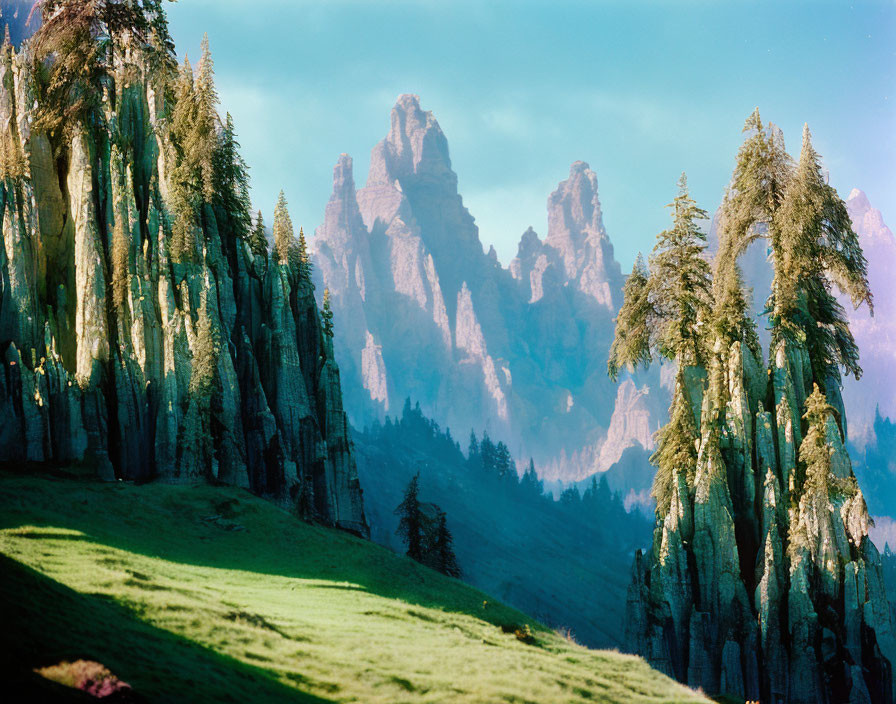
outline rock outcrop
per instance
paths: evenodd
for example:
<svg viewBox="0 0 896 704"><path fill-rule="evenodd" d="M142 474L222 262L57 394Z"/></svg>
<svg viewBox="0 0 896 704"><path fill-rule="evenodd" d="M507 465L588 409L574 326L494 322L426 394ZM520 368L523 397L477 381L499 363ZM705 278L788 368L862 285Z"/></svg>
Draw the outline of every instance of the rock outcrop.
<svg viewBox="0 0 896 704"><path fill-rule="evenodd" d="M861 490L856 484L835 411L829 410L822 430L829 453L831 491L810 489L803 478L806 428L803 414L810 392L811 372L805 347L781 341L771 359L774 409L766 409L761 367L747 346L738 344L722 356L728 363L714 370L701 408L698 471L692 484L680 472L667 516L657 527L652 551L636 558L627 606L627 646L667 673L704 691L769 702L888 702L893 700L892 662L896 662L896 642L883 584L880 556L868 535L869 518ZM716 414L721 411L724 419L719 434Z"/></svg>
<svg viewBox="0 0 896 704"><path fill-rule="evenodd" d="M831 212L821 208L803 221L785 209L760 214L741 188L732 188L726 197L714 283L715 326L698 338L706 351L678 372L672 418L695 419L695 433L686 425L668 425L661 434L656 489L659 504L652 549L636 556L627 603L627 646L673 677L713 694L780 704L896 702L894 625L884 588L880 555L868 535L872 520L845 446L848 426L838 369L812 343L811 333L821 325L806 308L789 310L782 304L789 284L809 298L804 280L789 279L780 253L806 260L824 255L799 249L780 235L788 228L808 228ZM754 281L763 275L772 280L766 247L782 247L770 254L775 265L766 348L756 336L738 270L738 247L758 222L774 223L768 242L758 237L739 259L753 269ZM822 179L806 129L800 163L787 188L786 205L804 188L825 194L825 209L844 207ZM832 246L857 251L851 272L868 298L859 240L846 221L830 226ZM745 160L746 148L740 153L734 179L769 173ZM754 132L751 147L765 137Z"/></svg>
<svg viewBox="0 0 896 704"><path fill-rule="evenodd" d="M0 68L0 118L5 164L11 152L23 155L26 166L22 175L5 170L0 196L3 246L0 250L0 462L86 463L107 479L223 482L249 489L308 516L363 534L367 529L330 335L322 328L313 286L236 234L236 216L216 200L203 204L192 257L176 262L172 255L171 152L164 118L171 110L136 49L105 77L100 124L73 128L70 138L32 130L34 91L28 42L18 54L6 46ZM348 221L355 213L334 214Z"/></svg>
<svg viewBox="0 0 896 704"><path fill-rule="evenodd" d="M335 170L333 195L312 243L321 283L330 288L337 322L336 357L346 377L346 408L359 427L392 412L407 396L419 402L424 413L460 434L485 427L493 438L504 440L519 459L534 456L540 466L561 466L567 480L609 468L597 462L603 446L611 460L629 445L651 442L641 425L624 420L629 408L613 409L615 390L605 374L605 358L612 336L612 321L620 301L623 279L602 221L596 174L583 162L576 162L548 201L549 231L544 241L530 228L522 237L518 255L505 270L492 250L485 253L473 218L462 203L444 134L432 114L422 110L417 96L402 95L393 108L389 135L373 149L366 186L355 192L349 157L341 156ZM609 444L604 441L611 426L615 436Z"/></svg>

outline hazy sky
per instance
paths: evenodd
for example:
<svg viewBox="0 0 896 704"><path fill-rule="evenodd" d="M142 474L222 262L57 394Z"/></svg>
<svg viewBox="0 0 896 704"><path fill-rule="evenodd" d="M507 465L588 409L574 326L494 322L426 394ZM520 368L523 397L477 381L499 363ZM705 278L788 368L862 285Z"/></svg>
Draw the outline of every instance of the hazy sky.
<svg viewBox="0 0 896 704"><path fill-rule="evenodd" d="M182 0L167 7L178 52L196 58L203 31L210 37L223 109L232 113L252 175L254 200L269 220L278 189L285 188L294 219L311 232L320 222L331 190L333 164L342 151L354 156L357 186L365 183L370 150L389 130L389 112L399 93L419 93L423 108L432 111L445 132L463 200L476 219L484 245L494 244L505 264L514 255L520 235L530 223L543 238L546 233L546 199L576 159L586 160L598 175L605 223L624 269L629 268L637 250L650 250L655 236L669 221L664 205L672 199L678 174L685 169L699 205L711 211L718 206L739 145L743 121L754 107L783 128L790 152L798 154L801 125L807 121L835 185L845 196L853 186L863 189L891 227L896 223L896 2L778 2L593 0L540 2L362 0Z"/></svg>

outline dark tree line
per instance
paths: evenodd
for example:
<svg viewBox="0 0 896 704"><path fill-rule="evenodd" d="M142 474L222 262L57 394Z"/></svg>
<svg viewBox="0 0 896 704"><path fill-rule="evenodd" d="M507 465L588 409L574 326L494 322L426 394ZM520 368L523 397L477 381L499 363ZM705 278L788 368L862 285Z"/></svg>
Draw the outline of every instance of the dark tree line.
<svg viewBox="0 0 896 704"><path fill-rule="evenodd" d="M438 423L424 416L419 406L406 399L400 419L387 418L383 423L376 422L364 432L367 437L385 449L396 448L410 448L426 457L437 459L458 473L457 479L474 483L481 495L510 495L521 512L556 511L565 517L582 519L593 526L597 540L614 541L621 535L635 535L642 529L643 516L627 511L619 494L611 490L606 476L594 477L582 492L576 485L566 488L556 501L553 493L547 492L531 458L521 473L506 444L500 441L495 443L485 431L480 438L472 431L466 455L448 429L443 430ZM417 552L417 537L420 533L412 520L409 526L404 520L398 530L408 548L408 554L413 557ZM414 478L407 490L414 489L413 500L419 503L417 493L420 479ZM407 513L403 503L395 512L404 518Z"/></svg>

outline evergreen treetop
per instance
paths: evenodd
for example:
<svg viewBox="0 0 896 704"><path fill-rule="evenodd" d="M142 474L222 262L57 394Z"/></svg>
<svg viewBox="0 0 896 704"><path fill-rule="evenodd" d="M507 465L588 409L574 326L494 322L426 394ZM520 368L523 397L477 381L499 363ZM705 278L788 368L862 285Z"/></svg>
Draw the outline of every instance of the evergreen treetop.
<svg viewBox="0 0 896 704"><path fill-rule="evenodd" d="M254 227L249 242L251 250L255 256L266 256L268 252L268 245L262 211L258 209Z"/></svg>
<svg viewBox="0 0 896 704"><path fill-rule="evenodd" d="M712 310L711 277L709 265L703 256L706 245L706 238L697 221L708 216L689 195L686 177L683 173L679 181L679 194L667 207L672 209L673 227L658 234L648 270L640 253L624 288L624 301L616 320L616 331L608 363L608 371L614 379L621 368L648 365L655 355L679 361L680 367L699 364L705 359L704 341L706 329Z"/></svg>
<svg viewBox="0 0 896 704"><path fill-rule="evenodd" d="M288 209L288 204L284 193L281 189L274 211L273 232L274 246L277 256L278 263L283 266L288 266L291 262L291 253L294 247L294 229Z"/></svg>
<svg viewBox="0 0 896 704"><path fill-rule="evenodd" d="M133 55L145 57L150 78L161 78L163 84L169 80L174 71L173 46L161 0L132 0L125 2L110 0L37 0L31 12L40 12L42 23L32 40L38 106L35 117L35 129L65 136L93 121L103 122L99 109L106 88L114 89L113 75L119 62L127 55L123 48L127 44Z"/></svg>
<svg viewBox="0 0 896 704"><path fill-rule="evenodd" d="M333 323L333 314L330 303L330 295L329 288L325 288L323 302L323 306L321 313L322 328L325 335L332 338L334 334Z"/></svg>
<svg viewBox="0 0 896 704"><path fill-rule="evenodd" d="M849 296L856 308L864 302L873 310L872 297L867 278L867 263L843 201L822 175L820 159L812 145L809 129L805 125L799 163L785 193L783 201L775 216L780 252L776 254L773 288L768 305L776 338L783 334L805 341L812 365L814 378L823 388L830 376L839 382L840 367L857 378L861 375L858 349L849 327L845 310L832 292L834 286Z"/></svg>
<svg viewBox="0 0 896 704"><path fill-rule="evenodd" d="M251 239L252 229L250 209L248 165L239 152L240 145L236 138L232 117L228 111L216 148L214 164L214 189L218 204L224 211L236 237L242 239Z"/></svg>
<svg viewBox="0 0 896 704"><path fill-rule="evenodd" d="M419 500L419 471L411 480L406 488L403 500L396 509L394 513L400 517L397 533L407 544L407 556L418 561L422 561L424 554L424 521Z"/></svg>

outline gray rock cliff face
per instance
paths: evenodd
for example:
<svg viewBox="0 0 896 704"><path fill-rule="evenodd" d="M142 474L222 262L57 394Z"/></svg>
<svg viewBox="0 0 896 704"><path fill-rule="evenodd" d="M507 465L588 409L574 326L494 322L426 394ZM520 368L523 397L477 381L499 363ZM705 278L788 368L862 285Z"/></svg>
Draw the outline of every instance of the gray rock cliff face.
<svg viewBox="0 0 896 704"><path fill-rule="evenodd" d="M20 149L28 164L24 177L5 177L0 188L0 218L3 246L0 250L0 461L85 462L107 479L222 482L244 487L312 517L365 535L367 528L331 340L322 328L312 285L298 282L270 257L252 253L246 242L235 236L231 216L220 207L205 204L195 261L175 264L170 257L169 172L165 131L158 117L165 105L145 75L109 75L109 91L101 107L107 127L82 128L54 151L46 135L31 131L33 93L27 44L20 54L0 62L0 122L5 149ZM206 318L218 347L211 373L215 390L207 413L191 384ZM124 232L126 265L120 302L113 304L113 232Z"/></svg>
<svg viewBox="0 0 896 704"><path fill-rule="evenodd" d="M678 473L668 514L658 521L652 551L636 557L627 604L627 645L657 667L692 686L742 699L773 702L892 702L894 697L892 663L896 662L896 642L883 582L880 556L867 534L870 523L864 497L855 480L838 418L828 411L823 430L829 461L829 488L814 490L805 481L805 458L798 454L807 428L803 416L813 380L805 344L782 339L772 353L767 374L748 346L735 342L729 350L718 348L708 375L693 375L688 382L703 387L696 475L691 483L683 470ZM688 398L700 397L689 389Z"/></svg>
<svg viewBox="0 0 896 704"><path fill-rule="evenodd" d="M333 195L312 244L321 282L331 290L337 323L335 355L346 377L346 406L358 426L396 410L407 396L420 403L424 413L463 436L473 427L505 441L518 459L532 455L542 467L552 462L569 480L609 468L598 463L611 425L616 437L604 454L611 459L630 443L650 442L648 431L626 419L628 397L623 399L613 426L615 388L607 379L605 362L612 336L612 320L620 302L623 279L603 224L595 174L583 161L573 164L569 176L548 199L549 233L544 241L530 228L522 237L519 254L505 270L492 251L485 253L473 218L462 203L444 134L432 114L422 110L417 96L401 95L393 109L389 135L373 149L366 185L355 192L350 159L343 154L336 166Z"/></svg>

